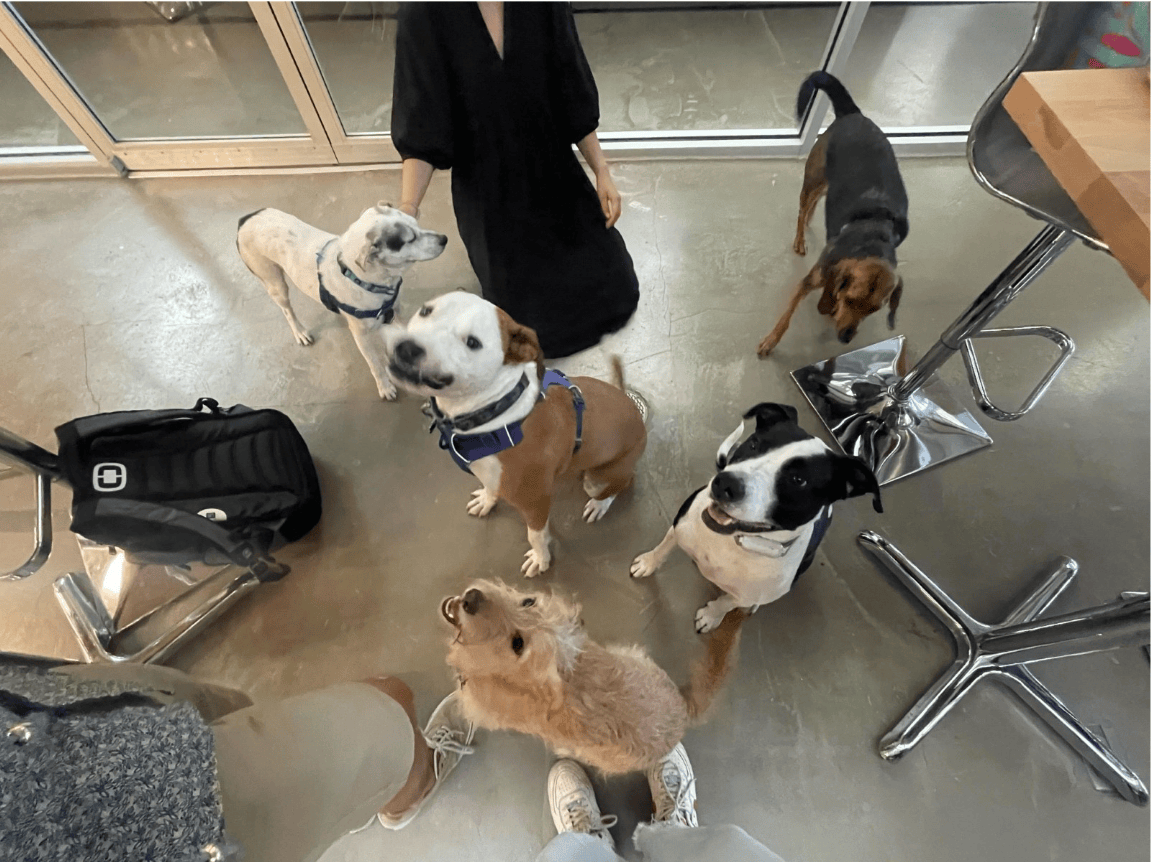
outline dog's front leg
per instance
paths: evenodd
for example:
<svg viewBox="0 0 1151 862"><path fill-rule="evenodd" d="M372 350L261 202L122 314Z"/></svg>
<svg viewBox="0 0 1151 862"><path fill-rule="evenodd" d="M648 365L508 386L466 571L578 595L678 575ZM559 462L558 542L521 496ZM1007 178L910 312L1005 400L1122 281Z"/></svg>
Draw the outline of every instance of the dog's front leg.
<svg viewBox="0 0 1151 862"><path fill-rule="evenodd" d="M643 578L654 574L665 561L677 544L675 533L675 526L669 529L660 543L653 549L636 557L630 569L630 575L634 578Z"/></svg>
<svg viewBox="0 0 1151 862"><path fill-rule="evenodd" d="M551 538L549 528L550 496L537 498L527 505L519 508L527 526L528 538L531 548L525 555L525 560L520 571L525 577L532 578L547 570L551 564L550 543Z"/></svg>
<svg viewBox="0 0 1151 862"><path fill-rule="evenodd" d="M474 492L467 504L467 511L469 515L482 518L487 516L491 512L498 500L498 494L502 472L502 466L498 458L490 456L479 459L471 464L472 473L481 481L482 487Z"/></svg>
<svg viewBox="0 0 1151 862"><path fill-rule="evenodd" d="M379 327L369 325L355 318L348 318L348 324L358 348L368 365L377 386L380 399L391 402L397 398L398 392L389 376L386 365L382 359L383 345L382 338L376 338Z"/></svg>
<svg viewBox="0 0 1151 862"><path fill-rule="evenodd" d="M740 606L737 600L729 594L725 593L718 598L708 603L697 611L695 618L695 625L697 633L703 634L712 631L721 623L728 612Z"/></svg>
<svg viewBox="0 0 1151 862"><path fill-rule="evenodd" d="M757 349L757 355L761 358L768 356L777 345L789 327L791 318L802 300L809 292L817 287L818 283L813 276L820 267L816 267L798 285L790 299L787 307L771 332L762 340Z"/></svg>

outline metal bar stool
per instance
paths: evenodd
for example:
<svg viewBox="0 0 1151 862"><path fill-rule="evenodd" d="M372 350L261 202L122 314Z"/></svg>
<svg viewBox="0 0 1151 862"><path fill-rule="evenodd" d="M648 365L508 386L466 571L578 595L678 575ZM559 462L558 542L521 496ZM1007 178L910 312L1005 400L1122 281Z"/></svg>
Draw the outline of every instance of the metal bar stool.
<svg viewBox="0 0 1151 862"><path fill-rule="evenodd" d="M950 631L956 646L956 656L951 665L927 690L904 716L880 741L879 755L890 762L901 757L922 740L977 682L987 677L1002 682L1050 726L1052 730L1096 770L1125 799L1142 807L1148 804L1148 789L1135 773L1116 757L1106 743L1086 728L1070 709L1027 668L1031 663L1149 643L1151 636L1151 601L1146 592L1125 593L1117 602L1040 620L1043 613L1075 577L1079 564L1067 557L1058 557L1043 580L996 626L976 621L893 544L875 532L863 531L858 538L861 545L883 563L941 624Z"/></svg>
<svg viewBox="0 0 1151 862"><path fill-rule="evenodd" d="M902 335L794 371L793 379L844 451L870 462L881 486L989 445L993 441L967 409L962 407L934 372L957 353L961 353L976 402L985 414L998 421L1015 421L1028 413L1038 402L1075 350L1070 336L1048 325L990 329L985 327L1077 238L1095 249L1108 250L1002 107L1002 100L1022 72L1058 68L1068 56L1092 3L1052 3L1040 5L1031 39L1019 63L989 97L973 121L968 140L968 162L977 181L991 193L1047 223L1036 237L946 330L911 370L903 374L905 344ZM995 405L988 395L974 350L974 338L1041 336L1058 345L1060 355L1018 409L1007 410Z"/></svg>
<svg viewBox="0 0 1151 862"><path fill-rule="evenodd" d="M234 565L215 567L200 577L193 577L176 567L147 565L132 561L123 550L94 544L78 536L86 571L66 573L54 582L54 591L88 662L161 662L262 582L250 572ZM24 579L36 573L48 559L52 548L51 483L63 481L56 455L0 427L0 460L12 464L11 473L28 472L35 478L35 516L32 553L26 562L10 572L0 574L0 581ZM184 583L189 588L120 628L118 617L133 583L152 576L156 568Z"/></svg>

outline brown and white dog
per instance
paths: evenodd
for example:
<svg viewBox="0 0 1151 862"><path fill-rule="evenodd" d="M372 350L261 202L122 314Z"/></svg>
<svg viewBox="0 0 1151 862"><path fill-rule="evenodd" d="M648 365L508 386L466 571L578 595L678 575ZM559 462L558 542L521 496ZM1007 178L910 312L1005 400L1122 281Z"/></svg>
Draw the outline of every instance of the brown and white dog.
<svg viewBox="0 0 1151 862"><path fill-rule="evenodd" d="M832 319L840 342L849 344L864 319L888 304L888 328L893 328L902 293L902 280L898 274L895 250L908 234L908 201L894 152L882 129L861 113L842 84L827 72L815 72L804 81L797 97L797 113L801 116L819 88L829 93L837 118L819 138L809 155L805 167L794 251L801 256L806 254L805 229L820 198L826 193L826 246L818 261L796 289L779 321L758 346L757 354L764 358L777 346L801 300L811 291L822 290L817 310Z"/></svg>
<svg viewBox="0 0 1151 862"><path fill-rule="evenodd" d="M463 712L478 726L490 729L510 729L539 737L560 756L570 757L610 775L647 769L662 759L681 740L686 730L703 719L733 665L745 611L735 609L707 639L705 656L694 665L690 682L681 688L638 646L602 646L590 640L583 629L578 605L556 595L522 592L493 581L476 581L463 595L444 599L440 613L455 630L446 659L458 676Z"/></svg>
<svg viewBox="0 0 1151 862"><path fill-rule="evenodd" d="M646 429L639 409L623 390L622 374L617 360L615 386L591 377L572 378L587 406L582 412L582 440L577 448L576 394L563 386L550 386L541 398L542 354L535 332L479 296L459 291L429 300L408 322L405 329L388 334L389 372L400 387L431 398L443 435L454 428L472 438L501 435L510 427L523 434L521 442L470 462L466 467L483 483L466 506L469 514L484 518L501 498L511 504L525 520L530 546L521 572L531 578L548 569L551 562L549 516L553 495L560 477L580 475L589 498L583 516L590 524L604 515L617 495L633 484L635 466L646 445Z"/></svg>

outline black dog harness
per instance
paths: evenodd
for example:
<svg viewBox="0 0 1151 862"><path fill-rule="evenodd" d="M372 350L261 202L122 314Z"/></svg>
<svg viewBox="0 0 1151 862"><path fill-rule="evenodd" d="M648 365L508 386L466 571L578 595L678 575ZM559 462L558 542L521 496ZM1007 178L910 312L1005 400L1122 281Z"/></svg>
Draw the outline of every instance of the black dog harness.
<svg viewBox="0 0 1151 862"><path fill-rule="evenodd" d="M342 275L357 286L372 293L382 295L384 299L383 305L377 309L362 309L340 302L327 290L323 282L322 267L323 257L336 239L331 239L317 253L317 275L320 299L323 305L334 313L342 313L360 319L377 319L386 324L391 323L395 315L394 307L402 282L402 277L393 285L381 285L363 281L350 270L337 255L337 261Z"/></svg>
<svg viewBox="0 0 1151 862"><path fill-rule="evenodd" d="M431 398L430 405L433 420L428 432L439 429L440 435L439 447L448 451L458 466L466 472L471 473L470 464L479 459L512 448L523 440L522 419L488 432L470 435L463 433L493 420L512 406L527 388L528 380L526 372L513 389L495 402L470 413L454 418L447 417L439 409L435 399ZM571 392L576 418L576 428L573 454L582 447L583 414L586 404L581 392L563 373L549 368L543 376L537 401L544 400L547 389L555 385L562 385Z"/></svg>

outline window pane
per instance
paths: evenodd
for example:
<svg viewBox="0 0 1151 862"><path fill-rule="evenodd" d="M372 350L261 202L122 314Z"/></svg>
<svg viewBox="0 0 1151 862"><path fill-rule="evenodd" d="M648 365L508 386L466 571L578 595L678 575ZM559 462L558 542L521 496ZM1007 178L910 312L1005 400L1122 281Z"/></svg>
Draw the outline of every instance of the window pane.
<svg viewBox="0 0 1151 862"><path fill-rule="evenodd" d="M234 2L210 3L175 21L166 19L150 4L142 2L81 2L75 3L17 2L15 8L116 139L220 137L307 133L247 3Z"/></svg>
<svg viewBox="0 0 1151 862"><path fill-rule="evenodd" d="M980 105L1020 58L1033 28L1034 3L872 4L869 8L843 78L858 105L872 119L885 128L920 126L969 125Z"/></svg>
<svg viewBox="0 0 1151 862"><path fill-rule="evenodd" d="M0 113L0 147L70 147L81 146L78 140L5 54L0 51L0 102L5 107Z"/></svg>
<svg viewBox="0 0 1151 862"><path fill-rule="evenodd" d="M696 8L669 10L663 3L657 8L619 11L619 5L631 7L638 4L578 3L577 26L600 91L601 131L624 131L758 129L796 130L795 103L797 89L806 75L819 67L839 4L779 5L736 9Z"/></svg>

